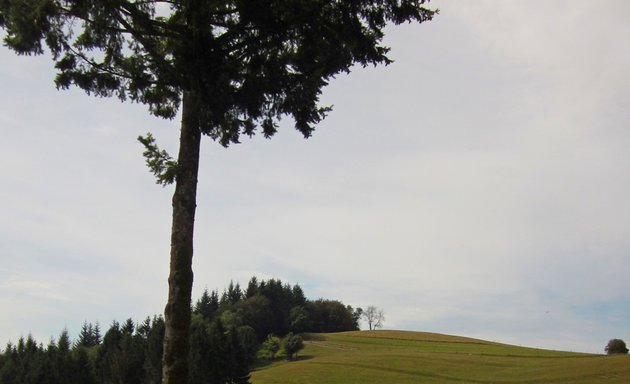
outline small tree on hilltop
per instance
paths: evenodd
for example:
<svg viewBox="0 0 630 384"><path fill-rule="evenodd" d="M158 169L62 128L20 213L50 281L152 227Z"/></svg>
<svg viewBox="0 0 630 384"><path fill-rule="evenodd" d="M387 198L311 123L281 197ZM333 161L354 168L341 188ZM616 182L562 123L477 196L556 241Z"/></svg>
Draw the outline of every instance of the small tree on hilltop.
<svg viewBox="0 0 630 384"><path fill-rule="evenodd" d="M377 329L382 327L385 320L385 318L383 310L376 307L377 306L369 305L362 313L363 318L368 322L369 330Z"/></svg>
<svg viewBox="0 0 630 384"><path fill-rule="evenodd" d="M608 343L605 348L605 350L608 355L617 354L628 354L629 351L624 341L620 339L611 339Z"/></svg>

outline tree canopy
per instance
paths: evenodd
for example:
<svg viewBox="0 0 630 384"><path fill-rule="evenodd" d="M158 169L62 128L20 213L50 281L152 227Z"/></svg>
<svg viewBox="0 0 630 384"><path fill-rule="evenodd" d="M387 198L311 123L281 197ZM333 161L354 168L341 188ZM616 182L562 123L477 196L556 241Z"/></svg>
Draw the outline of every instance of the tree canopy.
<svg viewBox="0 0 630 384"><path fill-rule="evenodd" d="M608 343L605 348L605 352L610 355L615 354L627 354L629 351L624 341L620 339L611 339Z"/></svg>
<svg viewBox="0 0 630 384"><path fill-rule="evenodd" d="M0 25L8 32L4 42L19 54L42 54L45 44L53 54L57 71L56 84L61 89L76 85L91 94L147 104L153 115L172 119L178 111L184 90L194 92L199 99L200 116L197 122L201 131L225 145L238 142L241 134L253 135L258 127L267 138L276 132L278 119L283 115L293 116L296 128L305 136L310 136L316 124L323 118L329 108L317 106L321 90L335 74L349 71L353 65L388 64L392 61L386 56L389 49L381 44L386 23L421 22L432 19L434 11L423 7L424 0L352 1L306 0L263 1L247 0L217 1L184 0L176 1L67 0L2 0L0 4Z"/></svg>

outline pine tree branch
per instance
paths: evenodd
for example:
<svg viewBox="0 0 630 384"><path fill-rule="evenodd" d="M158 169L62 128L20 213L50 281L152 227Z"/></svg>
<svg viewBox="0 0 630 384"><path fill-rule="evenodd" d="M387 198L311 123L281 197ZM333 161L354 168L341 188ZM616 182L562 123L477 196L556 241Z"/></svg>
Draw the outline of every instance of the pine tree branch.
<svg viewBox="0 0 630 384"><path fill-rule="evenodd" d="M160 184L164 187L175 182L178 169L178 163L164 150L160 150L156 143L154 138L150 132L145 136L138 136L137 140L146 148L143 154L146 160L147 165L156 178L156 183Z"/></svg>

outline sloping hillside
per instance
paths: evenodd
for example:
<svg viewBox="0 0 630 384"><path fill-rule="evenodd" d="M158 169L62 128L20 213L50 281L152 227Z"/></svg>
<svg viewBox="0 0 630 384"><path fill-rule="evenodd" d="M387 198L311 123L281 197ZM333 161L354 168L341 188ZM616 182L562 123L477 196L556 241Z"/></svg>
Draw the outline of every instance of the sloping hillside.
<svg viewBox="0 0 630 384"><path fill-rule="evenodd" d="M278 362L260 367L252 373L252 384L291 383L317 384L354 383L359 384L382 383L395 384L418 383L605 383L630 383L630 356L608 356L552 351L506 345L468 338L428 333L399 331L363 331L332 334L311 335L305 342L306 346L297 362Z"/></svg>

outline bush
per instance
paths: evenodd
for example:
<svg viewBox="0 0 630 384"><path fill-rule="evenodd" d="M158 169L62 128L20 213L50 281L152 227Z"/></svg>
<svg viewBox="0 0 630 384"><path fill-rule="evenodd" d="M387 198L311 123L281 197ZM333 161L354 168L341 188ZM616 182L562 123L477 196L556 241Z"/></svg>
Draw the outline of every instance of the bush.
<svg viewBox="0 0 630 384"><path fill-rule="evenodd" d="M281 348L281 340L276 336L272 335L268 335L267 339L263 342L260 348L257 353L258 359L273 360L277 357L282 353Z"/></svg>
<svg viewBox="0 0 630 384"><path fill-rule="evenodd" d="M629 351L624 341L620 339L611 339L608 343L605 348L605 350L608 355L615 354L628 354Z"/></svg>
<svg viewBox="0 0 630 384"><path fill-rule="evenodd" d="M303 340L301 336L293 334L294 333L290 333L283 339L283 346L284 352L288 360L293 360L294 356L297 357L297 353L304 348Z"/></svg>

